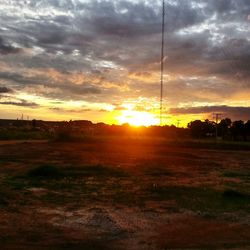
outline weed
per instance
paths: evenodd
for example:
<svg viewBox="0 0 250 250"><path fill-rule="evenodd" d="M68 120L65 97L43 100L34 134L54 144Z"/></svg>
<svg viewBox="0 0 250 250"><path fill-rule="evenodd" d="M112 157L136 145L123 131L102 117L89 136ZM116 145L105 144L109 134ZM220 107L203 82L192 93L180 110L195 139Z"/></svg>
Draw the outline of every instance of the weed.
<svg viewBox="0 0 250 250"><path fill-rule="evenodd" d="M64 176L62 171L56 167L55 166L47 165L43 165L38 167L37 167L28 171L27 176L33 178L41 178L56 179L60 178Z"/></svg>
<svg viewBox="0 0 250 250"><path fill-rule="evenodd" d="M244 193L231 189L229 189L225 190L222 194L223 198L230 199L249 199L250 197L250 196Z"/></svg>

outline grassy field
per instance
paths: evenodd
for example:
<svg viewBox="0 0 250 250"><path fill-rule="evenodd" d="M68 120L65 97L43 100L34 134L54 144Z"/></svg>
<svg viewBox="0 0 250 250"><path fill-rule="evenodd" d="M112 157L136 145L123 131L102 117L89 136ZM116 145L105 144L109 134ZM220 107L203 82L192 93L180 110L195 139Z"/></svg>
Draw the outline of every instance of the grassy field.
<svg viewBox="0 0 250 250"><path fill-rule="evenodd" d="M1 249L124 249L138 250L145 249L250 249L250 159L248 146L241 147L237 144L230 144L198 142L172 142L159 139L111 138L89 139L84 142L12 141L0 143L0 235Z"/></svg>

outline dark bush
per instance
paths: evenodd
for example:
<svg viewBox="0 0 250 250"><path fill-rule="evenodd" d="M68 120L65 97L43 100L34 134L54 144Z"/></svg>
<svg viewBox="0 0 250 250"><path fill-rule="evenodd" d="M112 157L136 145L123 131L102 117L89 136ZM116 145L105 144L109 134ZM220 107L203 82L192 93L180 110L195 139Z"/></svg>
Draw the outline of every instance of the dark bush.
<svg viewBox="0 0 250 250"><path fill-rule="evenodd" d="M52 178L58 178L63 177L63 173L57 167L49 165L44 165L36 168L32 169L28 171L28 175L29 177Z"/></svg>
<svg viewBox="0 0 250 250"><path fill-rule="evenodd" d="M224 198L233 199L242 199L249 198L248 195L245 194L235 190L229 189L227 190L225 190L222 195Z"/></svg>

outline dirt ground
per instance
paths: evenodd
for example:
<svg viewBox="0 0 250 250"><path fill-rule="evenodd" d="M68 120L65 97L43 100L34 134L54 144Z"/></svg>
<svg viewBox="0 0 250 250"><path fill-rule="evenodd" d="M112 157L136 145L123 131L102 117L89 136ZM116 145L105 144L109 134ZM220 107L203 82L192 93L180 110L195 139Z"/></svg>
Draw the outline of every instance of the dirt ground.
<svg viewBox="0 0 250 250"><path fill-rule="evenodd" d="M250 151L234 151L212 150L172 146L161 140L114 139L78 143L66 142L62 143L41 141L0 143L0 243L1 249L122 249L136 250L147 249L250 249Z"/></svg>

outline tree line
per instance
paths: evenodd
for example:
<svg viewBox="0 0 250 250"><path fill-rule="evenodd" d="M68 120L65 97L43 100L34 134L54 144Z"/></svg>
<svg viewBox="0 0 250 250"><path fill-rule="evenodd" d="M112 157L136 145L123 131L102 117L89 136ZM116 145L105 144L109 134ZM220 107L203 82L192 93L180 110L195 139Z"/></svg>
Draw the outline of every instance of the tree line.
<svg viewBox="0 0 250 250"><path fill-rule="evenodd" d="M208 119L204 121L198 120L193 121L188 124L188 128L192 137L197 138L217 137L226 140L243 140L245 141L250 140L250 119L246 122L239 120L233 121L229 118L224 118L226 119L222 119L218 124L213 121L208 120Z"/></svg>
<svg viewBox="0 0 250 250"><path fill-rule="evenodd" d="M102 136L112 135L117 136L136 136L165 137L171 139L175 139L184 140L190 138L196 138L200 139L205 138L220 138L224 140L245 141L250 141L250 119L246 122L241 120L233 121L229 118L225 118L218 123L208 120L203 121L199 120L191 121L186 128L179 128L173 125L157 126L153 126L136 128L128 124L118 125L109 125L102 123L95 124L88 120L72 121L58 121L52 122L37 120L28 121L16 120L6 120L0 119L0 139L17 138L21 137L34 136L33 133L42 138L43 136L48 137L58 136L66 139L72 137L93 136L91 135Z"/></svg>

